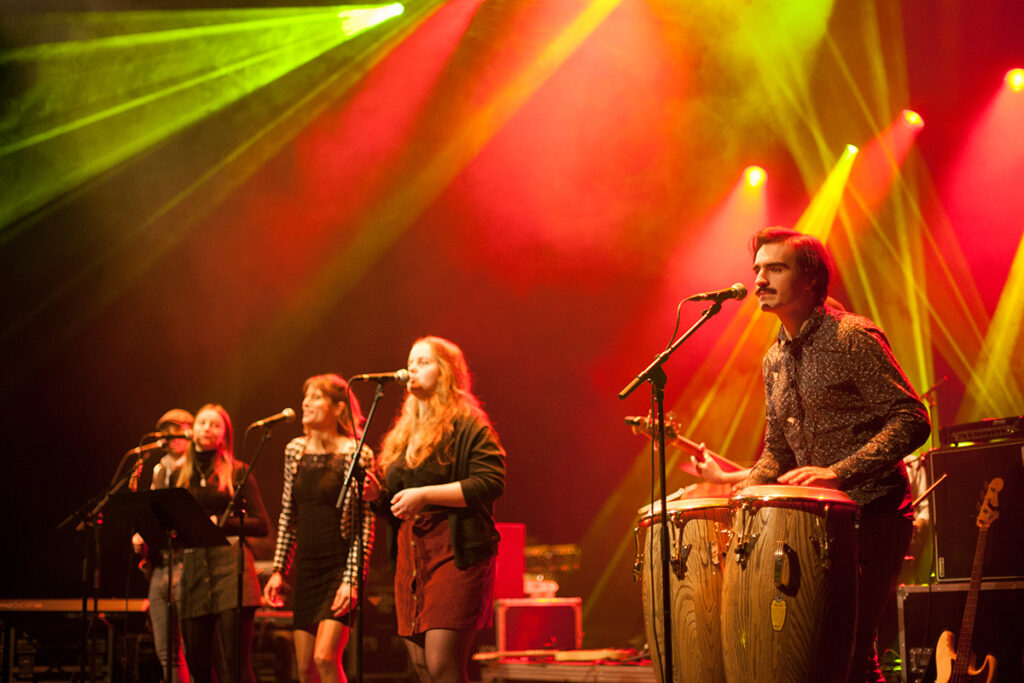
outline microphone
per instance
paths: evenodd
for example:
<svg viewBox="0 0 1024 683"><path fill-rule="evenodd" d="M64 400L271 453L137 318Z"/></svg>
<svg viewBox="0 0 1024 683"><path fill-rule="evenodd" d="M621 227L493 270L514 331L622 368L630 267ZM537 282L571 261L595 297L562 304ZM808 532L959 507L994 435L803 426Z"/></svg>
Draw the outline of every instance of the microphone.
<svg viewBox="0 0 1024 683"><path fill-rule="evenodd" d="M381 384L391 382L395 382L404 384L408 382L410 377L408 370L404 368L394 372L384 373L374 373L362 374L352 377L350 381L373 381Z"/></svg>
<svg viewBox="0 0 1024 683"><path fill-rule="evenodd" d="M730 299L742 299L746 297L747 293L746 287L741 283L734 283L731 287L724 289L708 292L699 293L689 297L684 301L701 301L706 300L713 301L717 303Z"/></svg>
<svg viewBox="0 0 1024 683"><path fill-rule="evenodd" d="M167 446L162 439L140 446L139 446L127 451L126 456L131 455L140 455L147 452L164 448Z"/></svg>
<svg viewBox="0 0 1024 683"><path fill-rule="evenodd" d="M169 432L164 432L159 431L155 432L146 433L142 438L144 439L165 440L192 440L191 432L184 434L173 434Z"/></svg>
<svg viewBox="0 0 1024 683"><path fill-rule="evenodd" d="M287 407L277 414L257 421L251 424L248 429L262 427L281 421L285 421L289 422L294 421L296 414L292 408Z"/></svg>
<svg viewBox="0 0 1024 683"><path fill-rule="evenodd" d="M191 440L192 438L191 433L187 434L171 434L166 432L164 433L160 433L158 438L164 440Z"/></svg>

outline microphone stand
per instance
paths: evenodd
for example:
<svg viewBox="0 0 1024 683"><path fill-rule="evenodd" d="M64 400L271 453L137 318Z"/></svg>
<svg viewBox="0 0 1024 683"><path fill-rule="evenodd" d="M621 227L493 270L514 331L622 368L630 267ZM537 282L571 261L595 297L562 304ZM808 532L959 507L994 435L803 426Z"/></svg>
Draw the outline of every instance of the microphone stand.
<svg viewBox="0 0 1024 683"><path fill-rule="evenodd" d="M363 617L365 548L363 542L363 512L362 499L366 473L359 462L371 422L383 393L383 383L378 380L374 397L361 434L340 491L336 505L337 509L343 514L350 483L356 481L356 497L353 509L353 542L358 544L357 550L356 601L354 608L355 615L352 638L355 648L352 658L352 680L356 683L362 683L363 655ZM356 429L353 420L353 429Z"/></svg>
<svg viewBox="0 0 1024 683"><path fill-rule="evenodd" d="M662 661L664 670L662 680L673 681L673 657L671 611L672 605L670 579L670 543L667 519L667 489L665 465L666 440L664 414L664 392L667 381L667 377L662 367L669 357L707 321L721 311L722 301L715 301L692 326L655 358L653 362L636 376L618 395L621 400L626 398L644 382L650 382L652 387L652 399L655 406L658 455L658 466L660 477L660 506L662 522L660 526L661 572L664 654Z"/></svg>
<svg viewBox="0 0 1024 683"><path fill-rule="evenodd" d="M77 521L74 528L76 532L92 531L92 548L90 553L90 538L83 534L82 589L81 612L83 633L81 646L80 673L82 680L86 680L87 667L89 672L89 680L96 680L95 664L89 665L89 636L94 618L98 613L97 603L100 586L100 553L102 522L102 512L112 497L116 494L130 481L131 469L122 475L125 465L131 456L137 455L140 462L144 461L150 452L162 448L162 444L156 443L131 449L124 454L117 467L111 482L103 493L86 501L83 505L65 518L57 527L58 531ZM94 566L90 567L90 555L94 558ZM92 609L88 606L92 598Z"/></svg>
<svg viewBox="0 0 1024 683"><path fill-rule="evenodd" d="M263 446L271 439L271 433L269 428L273 423L268 422L262 425L262 436L252 460L244 471L241 481L235 487L234 494L218 523L219 528L224 528L226 522L237 509L239 524L236 571L236 604L237 608L236 631L235 635L236 645L235 680L239 683L243 682L242 641L243 581L244 577L245 507L238 506L245 485L261 453Z"/></svg>

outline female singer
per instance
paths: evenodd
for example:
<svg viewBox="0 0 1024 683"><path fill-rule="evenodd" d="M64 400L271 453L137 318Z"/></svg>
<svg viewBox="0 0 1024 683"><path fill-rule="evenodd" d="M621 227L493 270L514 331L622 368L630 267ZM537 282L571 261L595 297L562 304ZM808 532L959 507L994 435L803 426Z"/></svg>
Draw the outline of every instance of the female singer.
<svg viewBox="0 0 1024 683"><path fill-rule="evenodd" d="M365 574L373 544L374 516L365 502L359 500L353 483L342 513L336 506L340 491L358 442L355 425L361 425L363 419L357 401L347 402L347 383L336 374L311 376L303 385L302 420L304 435L292 440L285 449L284 482L273 573L264 588L264 601L279 607L283 602L279 592L294 555L294 643L300 682L319 680L323 683L334 683L346 680L342 665L342 655L348 638L352 612L355 605L359 544L363 545L364 558L361 571ZM373 468L373 452L364 447L359 460L365 471ZM362 505L359 541L354 543L356 505Z"/></svg>
<svg viewBox="0 0 1024 683"><path fill-rule="evenodd" d="M468 658L476 630L486 626L491 620L496 555L499 538L493 519L493 503L504 491L505 453L484 410L471 391L470 375L461 348L446 339L431 336L418 339L410 351L408 392L401 413L384 440L380 462L385 497L378 498L377 507L387 516L389 552L396 563L395 596L399 635L403 637L420 682L466 682ZM366 495L372 499L378 493L375 481Z"/></svg>
<svg viewBox="0 0 1024 683"><path fill-rule="evenodd" d="M243 602L241 610L237 603L237 578L238 536L232 536L230 545L188 549L183 554L181 624L188 668L194 682L203 683L213 680L215 642L219 642L224 658L223 683L234 680L241 660L243 679L248 682L256 681L250 659L256 607L261 603L252 552L244 547ZM220 405L206 404L197 412L193 428L193 439L174 484L189 490L216 523L225 512L248 466L232 457L232 421ZM244 534L246 538L267 536L268 530L267 515L255 480L251 475L246 480L238 506L245 509ZM224 523L225 532L237 534L240 528L238 516L234 515ZM239 621L242 641L238 643Z"/></svg>

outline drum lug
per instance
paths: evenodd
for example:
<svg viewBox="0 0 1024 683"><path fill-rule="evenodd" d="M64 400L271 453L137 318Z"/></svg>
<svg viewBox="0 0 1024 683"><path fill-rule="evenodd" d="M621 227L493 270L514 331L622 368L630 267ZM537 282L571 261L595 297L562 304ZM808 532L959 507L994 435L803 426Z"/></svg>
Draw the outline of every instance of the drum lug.
<svg viewBox="0 0 1024 683"><path fill-rule="evenodd" d="M634 528L635 552L635 559L633 569L634 582L638 582L641 580L644 560L643 551L640 538L640 527L638 526Z"/></svg>
<svg viewBox="0 0 1024 683"><path fill-rule="evenodd" d="M757 541L759 534L751 534L750 532L756 512L751 509L751 505L745 501L741 507L740 512L743 517L743 523L741 532L736 538L736 546L735 550L737 563L745 567L748 556L748 545L751 546Z"/></svg>
<svg viewBox="0 0 1024 683"><path fill-rule="evenodd" d="M749 553L752 552L752 547L756 542L759 538L759 534L753 534L744 540L738 541L735 551L737 555L737 563L738 563L745 567ZM748 551L748 544L751 548Z"/></svg>
<svg viewBox="0 0 1024 683"><path fill-rule="evenodd" d="M672 559L672 563L674 572L679 580L684 578L689 555L692 549L692 544L686 544L685 546L677 547L677 551Z"/></svg>
<svg viewBox="0 0 1024 683"><path fill-rule="evenodd" d="M720 539L724 538L724 543L722 543L720 552L723 554L727 554L733 538L734 537L734 533L731 527L723 530L717 522L715 528L717 533L717 537Z"/></svg>
<svg viewBox="0 0 1024 683"><path fill-rule="evenodd" d="M831 545L831 539L828 533L828 517L830 505L826 504L824 507L824 513L823 518L815 518L818 532L818 538L811 537L811 542L818 554L820 562L824 570L829 570L831 566L831 559L830 555Z"/></svg>

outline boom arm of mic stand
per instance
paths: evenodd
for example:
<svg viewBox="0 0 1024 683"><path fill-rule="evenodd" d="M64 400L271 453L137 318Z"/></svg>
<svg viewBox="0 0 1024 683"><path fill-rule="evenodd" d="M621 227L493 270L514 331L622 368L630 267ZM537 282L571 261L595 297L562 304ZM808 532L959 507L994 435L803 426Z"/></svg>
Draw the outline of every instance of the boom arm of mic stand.
<svg viewBox="0 0 1024 683"><path fill-rule="evenodd" d="M633 393L640 384L651 379L655 370L660 368L682 344L692 336L700 327L721 310L722 302L716 302L704 311L696 322L664 351L656 356L652 363L640 373L617 395L623 400Z"/></svg>
<svg viewBox="0 0 1024 683"><path fill-rule="evenodd" d="M240 481L235 487L235 491L224 512L218 521L218 526L223 528L226 521L234 511L241 496L245 485L262 451L264 445L270 440L271 436L270 430L266 428L268 425L262 425L263 429L261 440L251 461L246 468ZM244 530L240 530L240 538L244 537Z"/></svg>
<svg viewBox="0 0 1024 683"><path fill-rule="evenodd" d="M62 521L56 529L60 530L75 520L79 520L75 527L75 531L81 531L87 526L91 526L113 496L117 494L130 481L130 472L119 478L117 476L127 459L122 459L115 474L115 478L102 494L89 500L85 504Z"/></svg>

